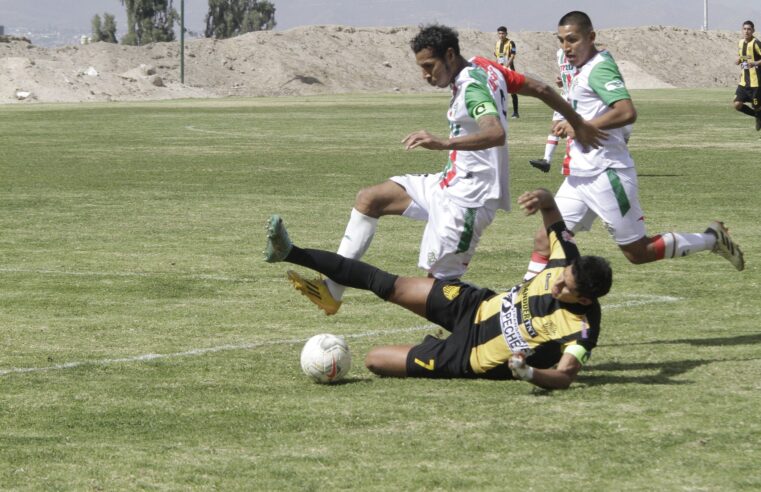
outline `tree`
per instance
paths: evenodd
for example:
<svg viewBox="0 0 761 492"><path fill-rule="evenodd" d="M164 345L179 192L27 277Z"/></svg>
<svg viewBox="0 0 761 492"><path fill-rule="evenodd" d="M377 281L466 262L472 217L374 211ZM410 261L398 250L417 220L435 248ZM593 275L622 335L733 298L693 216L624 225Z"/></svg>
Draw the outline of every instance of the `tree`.
<svg viewBox="0 0 761 492"><path fill-rule="evenodd" d="M100 15L96 14L92 20L92 32L91 37L93 42L97 42L101 41L102 29L102 23Z"/></svg>
<svg viewBox="0 0 761 492"><path fill-rule="evenodd" d="M275 26L275 7L273 3L267 0L208 0L209 8L206 18L205 36L220 39L228 38L249 32L263 30L272 30Z"/></svg>
<svg viewBox="0 0 761 492"><path fill-rule="evenodd" d="M117 43L116 31L117 29L116 25L115 16L108 13L104 13L103 20L103 27L101 32L102 36L102 41L110 43Z"/></svg>
<svg viewBox="0 0 761 492"><path fill-rule="evenodd" d="M173 28L179 17L177 12L172 5L174 0L121 0L122 5L126 6L127 20L127 33L122 39L122 44L141 45L154 42L173 41L175 37Z"/></svg>
<svg viewBox="0 0 761 492"><path fill-rule="evenodd" d="M117 43L116 34L116 26L115 17L109 13L104 13L102 21L100 15L96 14L92 20L92 33L91 38L93 42L104 41L102 42Z"/></svg>

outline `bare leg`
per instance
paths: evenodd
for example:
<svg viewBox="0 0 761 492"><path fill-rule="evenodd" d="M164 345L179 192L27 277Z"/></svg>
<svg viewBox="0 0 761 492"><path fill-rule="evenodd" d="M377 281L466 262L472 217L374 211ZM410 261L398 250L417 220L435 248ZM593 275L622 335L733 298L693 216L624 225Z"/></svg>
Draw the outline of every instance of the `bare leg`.
<svg viewBox="0 0 761 492"><path fill-rule="evenodd" d="M409 352L415 345L393 345L391 346L382 346L373 348L367 355L365 361L365 366L372 372L381 376L398 377L406 377L406 361Z"/></svg>
<svg viewBox="0 0 761 492"><path fill-rule="evenodd" d="M426 317L426 305L429 294L435 281L433 278L398 277L394 285L394 288L388 300L421 316ZM398 377L406 377L406 362L408 353L415 345L393 345L375 347L366 355L365 364L370 371L381 376Z"/></svg>
<svg viewBox="0 0 761 492"><path fill-rule="evenodd" d="M424 278L412 277L398 277L395 282L393 291L387 300L407 309L416 314L422 317L426 317L426 303L430 292L436 279L429 277Z"/></svg>

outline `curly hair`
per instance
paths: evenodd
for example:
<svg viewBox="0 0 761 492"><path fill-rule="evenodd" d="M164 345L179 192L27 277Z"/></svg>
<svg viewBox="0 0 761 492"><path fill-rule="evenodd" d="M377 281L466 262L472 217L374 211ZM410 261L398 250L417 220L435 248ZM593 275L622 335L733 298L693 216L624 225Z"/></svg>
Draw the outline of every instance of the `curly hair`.
<svg viewBox="0 0 761 492"><path fill-rule="evenodd" d="M455 54L460 56L460 49L457 31L449 27L435 24L425 26L421 26L419 32L410 42L411 50L416 54L426 48L431 49L435 58L443 58L449 48L453 48Z"/></svg>
<svg viewBox="0 0 761 492"><path fill-rule="evenodd" d="M576 290L579 295L593 300L606 295L609 291L612 285L612 270L608 261L601 257L597 256L582 256L574 259L571 264L573 276L576 282Z"/></svg>

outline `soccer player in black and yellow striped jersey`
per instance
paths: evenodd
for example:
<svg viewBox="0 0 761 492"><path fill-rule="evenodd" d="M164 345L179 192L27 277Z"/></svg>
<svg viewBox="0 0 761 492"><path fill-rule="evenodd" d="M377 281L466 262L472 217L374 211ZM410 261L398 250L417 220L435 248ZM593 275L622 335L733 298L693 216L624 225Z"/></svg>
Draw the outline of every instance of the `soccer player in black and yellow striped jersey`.
<svg viewBox="0 0 761 492"><path fill-rule="evenodd" d="M733 104L736 110L755 118L755 127L757 131L761 130L761 42L754 37L754 23L748 20L743 23L742 32L743 37L738 44L738 57L735 64L741 66L741 73ZM750 107L745 104L750 103Z"/></svg>
<svg viewBox="0 0 761 492"><path fill-rule="evenodd" d="M515 71L514 61L517 51L515 42L511 40L507 37L507 28L504 26L500 26L497 31L498 37L495 46L494 54L498 63L506 68L510 70ZM513 107L512 118L519 118L518 103L518 98L516 93L510 93Z"/></svg>
<svg viewBox="0 0 761 492"><path fill-rule="evenodd" d="M365 363L369 370L379 375L397 377L520 379L548 389L564 389L570 385L596 345L600 331L601 313L598 299L609 291L612 281L612 272L606 260L592 256L581 256L549 191L540 189L522 195L517 201L527 214L541 213L552 247L550 262L542 273L529 282L518 284L509 291L499 293L453 280L397 276L380 270L368 264L325 251L300 248L292 244L279 216L273 215L268 224L268 240L264 257L269 262L285 261L313 269L347 286L371 291L381 298L403 307L449 330L451 334L446 340L428 336L419 345L399 345L375 347L368 353Z"/></svg>

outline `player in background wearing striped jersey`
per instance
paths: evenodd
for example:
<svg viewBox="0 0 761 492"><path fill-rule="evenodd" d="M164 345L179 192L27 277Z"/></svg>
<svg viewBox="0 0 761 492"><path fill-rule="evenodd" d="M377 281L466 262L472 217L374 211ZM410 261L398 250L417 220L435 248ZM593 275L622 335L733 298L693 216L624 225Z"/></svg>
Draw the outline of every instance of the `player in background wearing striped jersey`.
<svg viewBox="0 0 761 492"><path fill-rule="evenodd" d="M410 44L425 81L436 88L451 88L453 95L446 115L450 131L449 137L439 137L425 130L414 131L403 139L404 149L448 150L448 159L441 173L395 176L380 184L359 191L338 251L344 257L358 259L366 252L374 236L379 218L388 215L399 215L426 222L417 263L431 276L440 279L459 279L465 272L483 232L492 221L498 209L510 210L507 143L506 99L511 92L538 98L565 117L581 141L594 147L605 134L582 120L565 100L546 84L501 67L497 63L478 57L467 61L460 53L457 32L445 26L432 25L422 28ZM329 279L307 279L293 272L288 275L293 285L328 314L333 314L340 308L344 287Z"/></svg>
<svg viewBox="0 0 761 492"><path fill-rule="evenodd" d="M544 172L549 172L553 155L559 143L560 137L554 134L556 124L563 119L562 115L554 111L552 119L552 124L549 136L548 134L543 158L529 161L532 166ZM558 49L556 55L556 59L559 70L559 74L556 80L556 84L561 90L561 96L566 99L571 83L572 79L578 69L566 59L565 54L562 49Z"/></svg>
<svg viewBox="0 0 761 492"><path fill-rule="evenodd" d="M495 45L495 49L494 54L498 63L502 66L510 70L515 71L514 59L515 59L517 52L516 43L507 37L507 29L505 26L501 26L497 29L498 39ZM511 92L510 96L512 101L513 111L511 118L515 119L519 118L519 107L517 94Z"/></svg>
<svg viewBox="0 0 761 492"><path fill-rule="evenodd" d="M366 355L365 366L376 375L395 377L517 379L548 389L563 389L569 387L597 344L601 321L599 298L607 294L612 284L612 272L607 261L599 257L581 256L548 190L539 189L519 196L518 203L528 215L540 211L551 245L551 261L539 277L500 293L466 284L456 280L396 276L357 260L345 258L335 253L298 247L292 244L280 217L274 214L268 222L265 260L271 263L285 261L316 270L344 285L371 291L381 298L405 308L450 331L451 335L444 340L428 335L419 345L396 345L375 347Z"/></svg>
<svg viewBox="0 0 761 492"><path fill-rule="evenodd" d="M556 133L570 139L568 168L564 166L565 179L554 198L570 231L588 230L598 216L629 262L638 264L685 256L702 251L712 251L727 259L738 271L744 268L743 254L721 222L712 222L704 233L664 233L651 237L646 234L643 212L639 204L637 174L627 145L637 114L620 72L610 53L598 50L595 45L595 35L590 18L584 12L572 11L561 18L558 27L558 38L568 60L577 67L578 72L573 78L568 99L582 117L609 134L601 147L584 152L583 145L573 139L573 130L562 120L556 127ZM539 230L535 239L535 249L525 277L530 278L543 269L548 259L549 247L544 230Z"/></svg>
<svg viewBox="0 0 761 492"><path fill-rule="evenodd" d="M733 103L734 108L738 111L755 118L755 127L757 131L761 130L761 42L754 37L754 23L748 20L743 23L741 32L743 36L738 45L738 57L735 64L740 66L742 70ZM750 103L750 107L744 103Z"/></svg>

